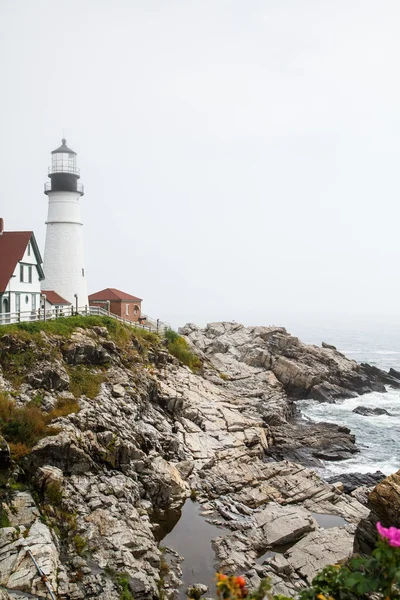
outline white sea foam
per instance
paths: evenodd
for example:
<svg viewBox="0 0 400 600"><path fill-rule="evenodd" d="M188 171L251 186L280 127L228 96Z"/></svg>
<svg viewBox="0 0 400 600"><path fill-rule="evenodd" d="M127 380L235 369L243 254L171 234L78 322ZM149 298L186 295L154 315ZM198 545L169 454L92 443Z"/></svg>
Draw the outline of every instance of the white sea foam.
<svg viewBox="0 0 400 600"><path fill-rule="evenodd" d="M339 462L325 462L323 471L325 475L349 472L373 472L379 469L386 474L390 474L400 469L400 390L389 389L387 393L373 393L341 401L336 404L321 403L305 400L297 403L304 417L316 421L323 421L346 425L356 437L356 443L361 452L356 454L351 459ZM351 412L358 406L365 406L371 408L385 408L392 416L384 415L365 416Z"/></svg>

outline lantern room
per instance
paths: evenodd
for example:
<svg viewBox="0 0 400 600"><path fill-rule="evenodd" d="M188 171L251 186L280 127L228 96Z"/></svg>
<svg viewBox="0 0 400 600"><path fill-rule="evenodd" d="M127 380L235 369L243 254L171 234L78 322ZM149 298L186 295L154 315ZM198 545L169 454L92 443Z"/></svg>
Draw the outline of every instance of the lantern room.
<svg viewBox="0 0 400 600"><path fill-rule="evenodd" d="M68 191L77 192L82 196L84 192L83 185L78 182L80 175L80 171L76 164L76 158L77 154L66 145L67 143L63 137L61 146L51 152L52 156L52 163L48 170L48 174L51 181L45 184L45 194L54 191Z"/></svg>

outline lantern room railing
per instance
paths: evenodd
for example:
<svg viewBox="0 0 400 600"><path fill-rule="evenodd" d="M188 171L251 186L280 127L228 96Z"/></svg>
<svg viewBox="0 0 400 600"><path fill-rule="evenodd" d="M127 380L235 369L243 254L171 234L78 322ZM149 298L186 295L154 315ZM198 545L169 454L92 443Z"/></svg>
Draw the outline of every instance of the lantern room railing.
<svg viewBox="0 0 400 600"><path fill-rule="evenodd" d="M80 177L80 169L74 166L71 166L67 164L62 164L62 163L48 167L48 173L49 175L53 174L62 173L69 173L77 176Z"/></svg>

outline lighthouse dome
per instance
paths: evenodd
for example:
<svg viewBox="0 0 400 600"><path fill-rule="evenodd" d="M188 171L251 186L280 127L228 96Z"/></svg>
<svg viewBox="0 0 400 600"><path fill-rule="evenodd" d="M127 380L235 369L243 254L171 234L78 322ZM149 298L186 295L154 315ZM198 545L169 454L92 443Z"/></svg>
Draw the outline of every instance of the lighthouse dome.
<svg viewBox="0 0 400 600"><path fill-rule="evenodd" d="M67 142L65 138L64 139L63 137L61 146L51 152L51 154L65 153L75 155L75 157L77 153L75 152L66 145Z"/></svg>

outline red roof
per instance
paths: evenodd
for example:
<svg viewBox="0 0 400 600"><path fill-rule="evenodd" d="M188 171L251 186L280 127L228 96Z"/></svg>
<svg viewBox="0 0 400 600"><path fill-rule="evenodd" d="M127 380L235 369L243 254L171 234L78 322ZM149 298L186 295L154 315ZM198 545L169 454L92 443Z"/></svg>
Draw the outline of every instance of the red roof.
<svg viewBox="0 0 400 600"><path fill-rule="evenodd" d="M63 298L58 294L55 292L51 290L42 290L42 294L46 294L46 301L53 305L71 305L71 302L68 301Z"/></svg>
<svg viewBox="0 0 400 600"><path fill-rule="evenodd" d="M131 301L140 302L143 300L141 299L121 291L114 288L107 288L103 290L90 295L89 296L89 301L108 301L106 300L115 301Z"/></svg>
<svg viewBox="0 0 400 600"><path fill-rule="evenodd" d="M36 257L40 280L44 279L44 275L41 266L42 260L32 231L22 231L20 232L4 232L0 234L0 292L5 292L9 282L16 268L19 261L23 258L29 241L31 241L34 252Z"/></svg>

